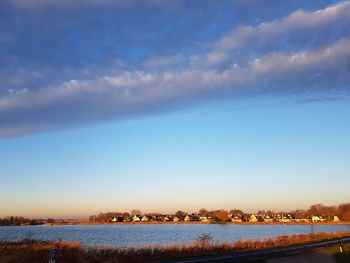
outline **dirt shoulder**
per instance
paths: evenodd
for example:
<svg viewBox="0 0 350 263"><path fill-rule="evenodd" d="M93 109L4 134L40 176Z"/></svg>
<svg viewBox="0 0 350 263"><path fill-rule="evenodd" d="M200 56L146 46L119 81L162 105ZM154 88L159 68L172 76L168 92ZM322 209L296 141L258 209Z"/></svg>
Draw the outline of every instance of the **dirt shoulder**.
<svg viewBox="0 0 350 263"><path fill-rule="evenodd" d="M327 249L316 249L311 252L293 255L277 258L267 260L267 263L296 263L300 262L305 263L336 263L335 259L329 254Z"/></svg>

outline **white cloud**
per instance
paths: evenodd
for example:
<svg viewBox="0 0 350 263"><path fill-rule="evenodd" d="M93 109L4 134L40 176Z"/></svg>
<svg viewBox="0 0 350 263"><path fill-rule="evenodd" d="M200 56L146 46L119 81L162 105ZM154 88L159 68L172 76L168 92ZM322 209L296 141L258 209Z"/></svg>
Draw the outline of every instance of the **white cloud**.
<svg viewBox="0 0 350 263"><path fill-rule="evenodd" d="M350 2L345 1L318 11L310 12L300 10L293 13L286 17L275 21L263 23L255 27L247 26L243 26L233 30L221 39L217 44L217 48L225 50L232 49L237 49L249 47L253 47L259 45L273 45L278 38L290 34L298 35L302 31L323 30L321 28L338 21L342 22L350 20Z"/></svg>
<svg viewBox="0 0 350 263"><path fill-rule="evenodd" d="M229 57L227 53L220 51L212 51L206 54L206 61L209 65L213 65L221 63L225 61Z"/></svg>
<svg viewBox="0 0 350 263"><path fill-rule="evenodd" d="M265 74L269 73L274 74L280 74L284 72L292 72L296 70L304 70L310 67L321 66L321 67L325 66L330 67L350 58L350 39L344 39L332 45L322 49L309 52L299 52L288 54L279 53L266 55L266 56L260 59L256 59L252 64L252 68L256 73L261 74Z"/></svg>

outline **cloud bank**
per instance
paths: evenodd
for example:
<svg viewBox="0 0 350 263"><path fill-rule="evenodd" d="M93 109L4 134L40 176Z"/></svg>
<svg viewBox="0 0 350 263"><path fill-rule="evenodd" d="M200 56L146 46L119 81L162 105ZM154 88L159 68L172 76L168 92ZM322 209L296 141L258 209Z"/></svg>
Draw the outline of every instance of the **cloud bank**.
<svg viewBox="0 0 350 263"><path fill-rule="evenodd" d="M54 31L65 38L57 39L55 35L36 33L41 27L32 16L33 12L52 12L51 1L5 1L5 7L19 16L5 21L14 28L15 35L0 27L1 66L0 75L0 136L10 136L62 128L99 121L128 118L134 116L171 110L210 100L231 99L244 95L253 96L265 95L278 96L296 95L302 98L306 96L326 98L333 95L348 96L350 79L350 2L344 1L315 10L297 9L277 18L272 13L271 20L249 25L240 25L246 19L240 19L218 35L206 31L200 26L192 25L193 39L185 32L177 41L162 39L163 26L156 18L149 32L134 31L130 39L125 32L118 39L126 42L119 45L115 44L114 27L107 24L114 18L107 14L102 18L91 13L83 20L88 24L96 22L100 27L88 29L82 36L77 33L84 25L72 13L71 30L66 35L59 32L65 26L53 25ZM29 50L18 42L27 35L14 27L22 27L23 20L30 21L29 26L35 36ZM119 10L121 5L128 10L140 4L121 1L93 1L89 5L97 5L101 8L111 5ZM47 53L35 49L43 43L55 46L55 40L59 48ZM165 1L162 5L154 2L149 12L153 14L153 7L170 10ZM72 8L72 1L63 1L59 3L61 9ZM72 60L66 58L62 49L64 45L68 47ZM151 44L146 40L159 38L163 45ZM207 5L199 16L207 15L210 11ZM181 10L186 4L179 0L177 8ZM56 23L68 23L57 17ZM100 28L105 30L106 36L101 36ZM225 22L219 21L223 28L228 27ZM217 13L224 12L220 8L216 6ZM117 55L124 50L127 55ZM92 42L94 35L100 38ZM176 33L182 33L181 29L177 28ZM210 37L201 37L207 32ZM78 38L73 38L76 31Z"/></svg>

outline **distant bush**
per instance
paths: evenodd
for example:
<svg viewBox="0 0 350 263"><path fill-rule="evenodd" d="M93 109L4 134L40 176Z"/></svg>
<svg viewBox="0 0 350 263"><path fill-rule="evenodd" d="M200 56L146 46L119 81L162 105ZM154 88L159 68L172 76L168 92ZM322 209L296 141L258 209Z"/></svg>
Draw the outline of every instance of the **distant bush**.
<svg viewBox="0 0 350 263"><path fill-rule="evenodd" d="M28 225L37 225L42 223L37 220L33 219L29 219L21 216L11 216L4 218L0 218L0 226L13 226Z"/></svg>

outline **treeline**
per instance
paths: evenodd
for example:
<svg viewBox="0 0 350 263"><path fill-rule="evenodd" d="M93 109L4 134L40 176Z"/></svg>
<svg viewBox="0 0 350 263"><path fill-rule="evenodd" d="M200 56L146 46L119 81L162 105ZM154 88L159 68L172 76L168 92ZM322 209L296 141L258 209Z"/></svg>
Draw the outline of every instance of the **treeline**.
<svg viewBox="0 0 350 263"><path fill-rule="evenodd" d="M39 225L44 223L40 220L34 219L30 219L20 216L11 216L4 218L0 218L0 226L11 226L30 225Z"/></svg>
<svg viewBox="0 0 350 263"><path fill-rule="evenodd" d="M216 220L217 221L226 221L229 214L234 214L239 213L243 214L244 213L240 210L235 209L230 211L222 210L217 210L209 211L204 208L200 209L198 213L188 213L180 210L178 211L174 214L170 215L166 215L159 213L147 213L147 216L151 217L172 216L176 216L180 218L182 218L186 216L187 215L193 215L195 214L199 216L207 216L212 218ZM133 209L130 213L126 212L110 212L102 213L102 212L96 215L92 215L89 217L89 221L93 222L97 222L101 223L106 222L110 222L112 217L113 218L131 218L136 215L143 215L143 213L138 209Z"/></svg>
<svg viewBox="0 0 350 263"><path fill-rule="evenodd" d="M298 210L289 212L297 215L304 214L311 216L314 215L321 215L332 216L336 215L343 220L349 221L350 219L350 203L345 203L337 206L328 206L321 204L317 204L313 205L307 210Z"/></svg>
<svg viewBox="0 0 350 263"><path fill-rule="evenodd" d="M110 212L102 213L102 212L97 215L93 215L89 216L89 221L94 222L100 222L98 223L108 222L112 219L110 218L116 217L127 218L131 216L129 213L125 212L124 213L118 212Z"/></svg>
<svg viewBox="0 0 350 263"><path fill-rule="evenodd" d="M350 203L345 203L337 206L328 206L321 204L316 204L309 207L311 208L304 210L300 209L291 211L281 211L275 212L271 210L260 210L255 214L260 215L267 215L286 214L290 214L296 217L303 216L310 217L314 215L320 215L330 217L334 216L338 216L341 220L350 221ZM180 210L170 216L183 217L187 215L191 215L206 216L216 220L214 221L226 221L229 215L249 215L252 213L246 213L239 209L225 210L222 209L218 210L208 210L202 207L198 212L194 213L188 213ZM100 213L96 215L92 215L89 217L89 221L94 222L109 222L113 217L120 218L129 218L135 215L144 215L141 211L137 209L133 209L130 213L126 212L114 212ZM147 213L148 216L166 216L166 215L158 213Z"/></svg>

